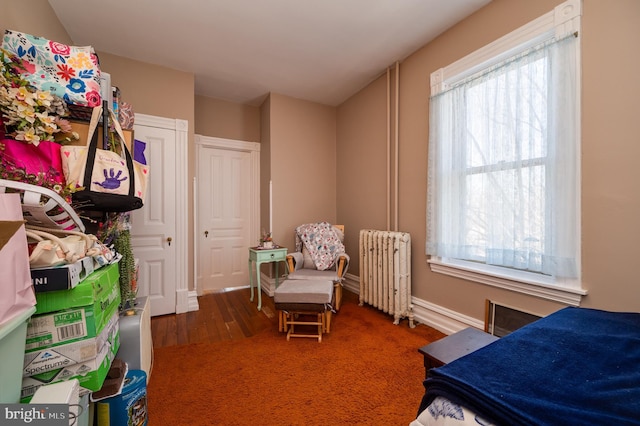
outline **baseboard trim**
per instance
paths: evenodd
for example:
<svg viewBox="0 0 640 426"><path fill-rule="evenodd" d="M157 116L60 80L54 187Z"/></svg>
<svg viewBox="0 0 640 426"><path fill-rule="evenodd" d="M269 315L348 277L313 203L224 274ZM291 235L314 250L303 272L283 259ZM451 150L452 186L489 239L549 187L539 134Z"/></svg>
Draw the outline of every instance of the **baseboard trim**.
<svg viewBox="0 0 640 426"><path fill-rule="evenodd" d="M176 292L176 314L188 312L189 308L189 293L187 289L178 289Z"/></svg>
<svg viewBox="0 0 640 426"><path fill-rule="evenodd" d="M468 327L474 327L480 329L484 329L484 322L474 318L418 298L413 295L412 299L414 320L434 328L446 334L452 334ZM351 274L346 273L343 284L346 289L357 294L360 294L359 277Z"/></svg>
<svg viewBox="0 0 640 426"><path fill-rule="evenodd" d="M198 311L199 307L197 291L189 291L188 294L188 310L189 312L194 311Z"/></svg>

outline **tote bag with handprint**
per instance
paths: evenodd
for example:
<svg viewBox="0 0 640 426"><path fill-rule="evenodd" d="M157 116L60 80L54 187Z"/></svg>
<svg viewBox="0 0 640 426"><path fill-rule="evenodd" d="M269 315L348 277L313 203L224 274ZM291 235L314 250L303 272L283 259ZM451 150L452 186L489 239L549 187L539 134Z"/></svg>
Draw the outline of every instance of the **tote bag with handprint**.
<svg viewBox="0 0 640 426"><path fill-rule="evenodd" d="M63 171L68 184L75 185L79 190L73 193L73 202L78 209L111 212L124 212L138 209L142 207L149 173L149 166L134 161L124 142L122 131L116 119L115 124L116 132L121 139L121 145L124 156L115 152L98 148L98 139L96 129L102 107L96 107L93 112L89 130L90 143L86 146L64 146L61 150L61 155L63 166Z"/></svg>

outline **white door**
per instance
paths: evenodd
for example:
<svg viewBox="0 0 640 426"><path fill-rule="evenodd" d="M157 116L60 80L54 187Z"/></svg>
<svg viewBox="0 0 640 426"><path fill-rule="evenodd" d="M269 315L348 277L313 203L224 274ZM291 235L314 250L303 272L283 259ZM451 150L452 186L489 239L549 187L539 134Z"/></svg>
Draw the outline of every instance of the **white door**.
<svg viewBox="0 0 640 426"><path fill-rule="evenodd" d="M134 128L134 138L146 143L145 156L150 168L149 182L143 208L132 212L132 244L134 255L139 262L138 296L149 296L151 316L175 313L177 305L177 284L187 280L181 276L183 268L179 268L179 260L187 244L187 238L179 224L178 206L183 202L179 198L179 182L187 179L178 177L178 170L184 168L178 163L180 158L175 127L169 128L157 127L158 123L162 124L166 119L155 119L147 115L146 120L137 116ZM170 125L178 120L167 120Z"/></svg>
<svg viewBox="0 0 640 426"><path fill-rule="evenodd" d="M198 249L198 279L197 286L200 294L220 289L245 286L249 283L247 263L249 246L255 245L256 234L253 222L257 208L254 195L257 194L254 166L257 157L254 150L231 149L225 145L200 143L214 138L197 137L197 191L197 222L196 237ZM257 144L248 143L253 148ZM247 143L236 141L241 144Z"/></svg>

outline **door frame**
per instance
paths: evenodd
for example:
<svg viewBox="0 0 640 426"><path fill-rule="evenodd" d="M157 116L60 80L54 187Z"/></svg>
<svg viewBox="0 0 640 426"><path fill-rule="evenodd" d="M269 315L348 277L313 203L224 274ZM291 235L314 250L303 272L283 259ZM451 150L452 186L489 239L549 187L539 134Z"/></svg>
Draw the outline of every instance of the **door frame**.
<svg viewBox="0 0 640 426"><path fill-rule="evenodd" d="M251 169L250 184L250 205L249 234L252 239L258 239L260 232L260 143L206 136L196 134L195 137L196 158L200 158L203 149L208 148L246 152L250 154ZM200 172L198 163L196 160L195 169L195 175L193 196L194 200L194 261L194 288L198 296L202 294L202 289L198 287L198 273L200 253L197 234L199 224L197 215L199 210L197 185L200 180Z"/></svg>
<svg viewBox="0 0 640 426"><path fill-rule="evenodd" d="M176 187L175 206L188 206L188 120L172 119L143 114L135 113L135 124L163 129L174 130L176 135L175 156ZM192 295L188 289L188 209L176 208L176 236L175 240L176 248L176 314L198 309L195 291ZM196 302L193 310L194 305L192 299Z"/></svg>

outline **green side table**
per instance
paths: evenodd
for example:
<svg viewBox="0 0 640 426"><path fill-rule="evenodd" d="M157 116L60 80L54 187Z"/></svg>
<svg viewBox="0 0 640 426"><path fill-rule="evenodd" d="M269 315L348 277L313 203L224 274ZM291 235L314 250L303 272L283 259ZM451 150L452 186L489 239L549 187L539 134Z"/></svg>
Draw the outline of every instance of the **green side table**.
<svg viewBox="0 0 640 426"><path fill-rule="evenodd" d="M257 309L261 311L261 294L260 271L260 265L263 263L268 263L275 262L276 288L279 286L279 279L278 266L280 261L286 261L287 248L264 249L259 247L251 247L249 250L249 258L248 263L250 282L251 296L250 300L253 301L254 293L252 263L256 265L256 276L258 299Z"/></svg>

